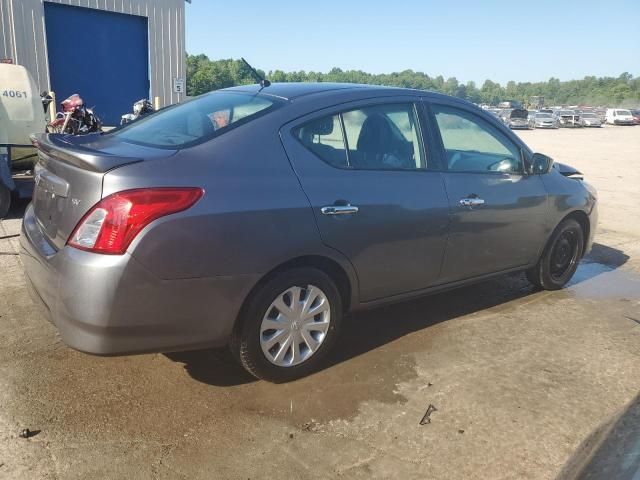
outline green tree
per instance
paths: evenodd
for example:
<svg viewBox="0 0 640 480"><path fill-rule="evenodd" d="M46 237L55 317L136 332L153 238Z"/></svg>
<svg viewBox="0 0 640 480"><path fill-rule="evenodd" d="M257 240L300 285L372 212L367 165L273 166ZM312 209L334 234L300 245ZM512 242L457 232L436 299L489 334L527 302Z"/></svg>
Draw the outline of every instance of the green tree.
<svg viewBox="0 0 640 480"><path fill-rule="evenodd" d="M502 100L512 99L527 102L533 95L544 95L547 104L584 104L618 106L624 105L632 107L640 105L640 77L634 77L628 72L624 72L617 77L602 77L588 76L581 80L572 80L563 82L553 77L546 82L508 82L505 89L499 84L487 78L479 89L474 82L460 83L457 78L451 77L445 80L442 75L431 77L425 73L407 70L385 74L372 74L357 70L345 70L336 67L326 73L301 71L287 72L280 70L269 71L267 77L273 82L340 82L385 85L437 91L478 103L496 104ZM255 83L255 79L244 63L239 60L225 59L212 61L205 55L187 55L187 94L193 96L213 90L241 84Z"/></svg>

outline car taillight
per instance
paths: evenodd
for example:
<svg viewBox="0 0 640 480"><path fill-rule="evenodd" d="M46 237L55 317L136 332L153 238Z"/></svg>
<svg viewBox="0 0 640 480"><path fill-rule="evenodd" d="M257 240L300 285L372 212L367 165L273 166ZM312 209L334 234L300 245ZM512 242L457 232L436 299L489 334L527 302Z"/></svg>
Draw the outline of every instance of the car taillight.
<svg viewBox="0 0 640 480"><path fill-rule="evenodd" d="M196 203L204 194L204 190L200 188L170 187L172 188L153 188L129 190L115 193L106 197L96 204L80 221L69 238L67 244L79 249L106 254L123 254L137 234L151 222L161 217L188 209Z"/></svg>

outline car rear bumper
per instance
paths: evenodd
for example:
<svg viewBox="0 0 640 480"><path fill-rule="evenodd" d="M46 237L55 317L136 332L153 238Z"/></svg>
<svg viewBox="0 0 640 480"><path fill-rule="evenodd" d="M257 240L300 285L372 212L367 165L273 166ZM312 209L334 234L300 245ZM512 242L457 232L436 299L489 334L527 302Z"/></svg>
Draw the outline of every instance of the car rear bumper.
<svg viewBox="0 0 640 480"><path fill-rule="evenodd" d="M31 296L57 328L63 341L75 349L92 354L107 355L184 350L226 344L243 300L257 280L256 276L250 275L172 280L161 279L148 270L129 254L119 255L104 255L83 251L67 246L58 251L54 251L42 234L33 214L33 210L30 205L25 213L20 241L20 251Z"/></svg>

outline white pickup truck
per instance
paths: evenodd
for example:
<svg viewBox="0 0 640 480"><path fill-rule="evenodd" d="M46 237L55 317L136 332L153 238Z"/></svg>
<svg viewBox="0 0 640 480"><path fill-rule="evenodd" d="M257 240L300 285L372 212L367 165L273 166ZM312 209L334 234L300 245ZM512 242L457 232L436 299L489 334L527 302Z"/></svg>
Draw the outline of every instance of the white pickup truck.
<svg viewBox="0 0 640 480"><path fill-rule="evenodd" d="M46 123L43 102L36 85L28 71L23 66L10 64L0 64L0 218L5 217L10 208L12 197L29 198L33 190L33 176L27 160L35 155L32 150L29 135L33 133L45 133Z"/></svg>

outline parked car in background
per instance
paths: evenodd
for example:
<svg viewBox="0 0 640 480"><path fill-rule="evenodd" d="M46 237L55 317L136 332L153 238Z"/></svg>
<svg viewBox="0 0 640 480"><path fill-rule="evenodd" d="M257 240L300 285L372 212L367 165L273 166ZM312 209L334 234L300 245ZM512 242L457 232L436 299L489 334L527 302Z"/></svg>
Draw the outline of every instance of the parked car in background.
<svg viewBox="0 0 640 480"><path fill-rule="evenodd" d="M573 110L563 109L559 110L555 110L554 114L558 120L559 127L581 127L580 115Z"/></svg>
<svg viewBox="0 0 640 480"><path fill-rule="evenodd" d="M608 124L617 125L635 125L634 118L632 115L630 110L624 109L608 109L606 116Z"/></svg>
<svg viewBox="0 0 640 480"><path fill-rule="evenodd" d="M20 242L21 256L32 296L57 327L63 342L81 351L102 355L184 350L229 345L236 359L254 376L278 382L295 379L316 369L336 342L344 313L460 286L508 272L526 271L529 280L541 288L555 290L564 287L591 246L597 221L597 193L573 170L529 149L521 139L484 110L457 98L416 90L329 83L274 83L267 87L248 85L212 92L162 110L107 133L78 136L46 134L31 137L39 152L33 201L25 211Z"/></svg>
<svg viewBox="0 0 640 480"><path fill-rule="evenodd" d="M640 109L633 109L629 111L631 112L635 125L640 124Z"/></svg>
<svg viewBox="0 0 640 480"><path fill-rule="evenodd" d="M549 113L537 112L529 121L529 126L532 128L551 128L555 129L559 128L558 121L556 117Z"/></svg>
<svg viewBox="0 0 640 480"><path fill-rule="evenodd" d="M503 123L507 126L512 129L529 129L528 116L528 111L520 108L514 109L506 109L502 111L501 116Z"/></svg>
<svg viewBox="0 0 640 480"><path fill-rule="evenodd" d="M580 122L583 127L601 127L602 124L599 117L594 113L588 112L584 112L580 114Z"/></svg>
<svg viewBox="0 0 640 480"><path fill-rule="evenodd" d="M606 114L607 110L603 108L597 108L595 111L595 112L598 116L602 124L605 124L606 122Z"/></svg>
<svg viewBox="0 0 640 480"><path fill-rule="evenodd" d="M498 103L498 108L505 109L519 109L523 108L522 104L520 101L512 100L505 100L507 101L502 101Z"/></svg>

